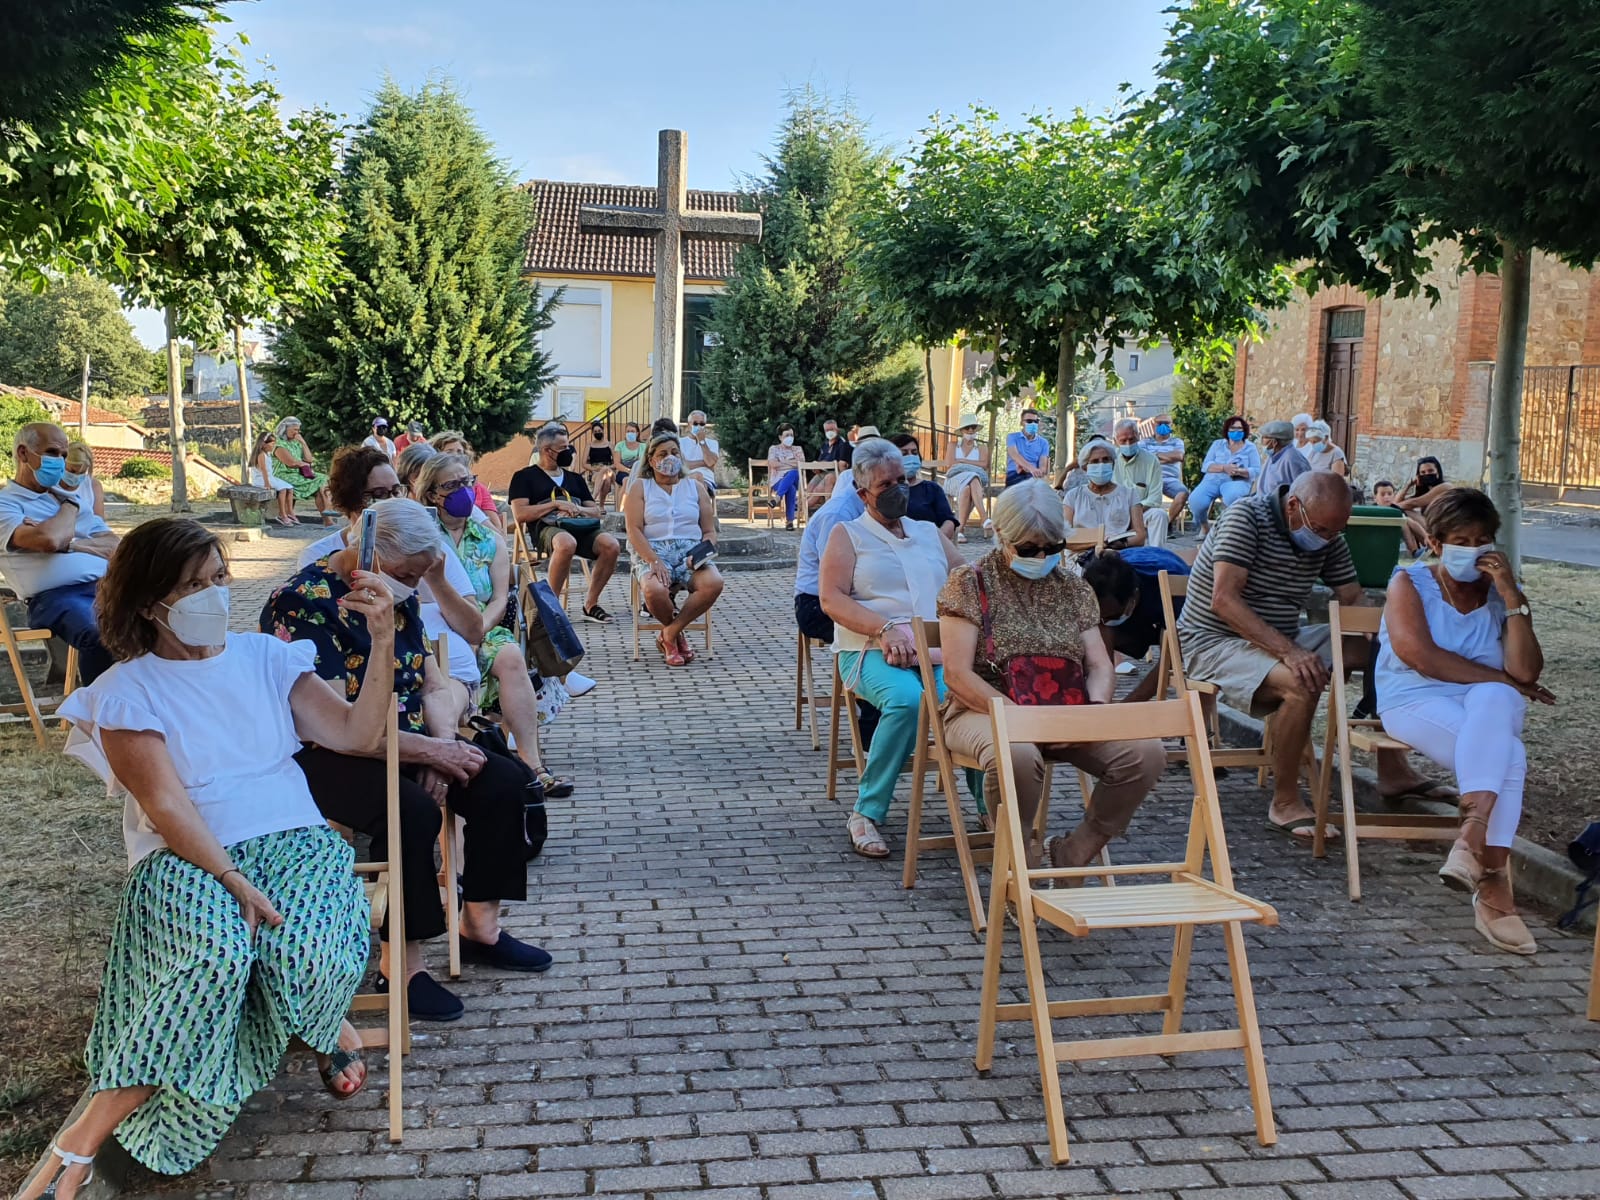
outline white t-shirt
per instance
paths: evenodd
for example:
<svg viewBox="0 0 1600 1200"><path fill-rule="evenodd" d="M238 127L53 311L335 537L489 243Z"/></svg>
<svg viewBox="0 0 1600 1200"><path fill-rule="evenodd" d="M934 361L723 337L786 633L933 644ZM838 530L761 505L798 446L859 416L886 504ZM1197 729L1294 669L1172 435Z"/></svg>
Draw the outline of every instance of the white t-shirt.
<svg viewBox="0 0 1600 1200"><path fill-rule="evenodd" d="M63 505L51 492L35 492L13 481L0 488L0 563L7 584L24 600L45 591L102 578L106 572L107 559L85 552L48 553L12 549L11 540L16 530L28 519L40 524L55 516ZM79 489L90 497L78 511L74 528L76 537L87 537L110 531L107 522L92 511L92 488L86 479Z"/></svg>
<svg viewBox="0 0 1600 1200"><path fill-rule="evenodd" d="M1111 492L1104 495L1095 494L1087 483L1068 489L1064 497L1065 505L1073 509L1073 528L1086 529L1103 526L1103 538L1108 543L1120 540L1129 535L1132 529L1133 513L1139 509L1138 495L1132 488L1118 483Z"/></svg>
<svg viewBox="0 0 1600 1200"><path fill-rule="evenodd" d="M713 453L720 455L720 446L717 439L707 436L703 445L695 440L692 436L684 435L680 441L680 452L684 462L684 473L701 478L710 483L715 484L715 475L713 469L706 465L705 450L709 449Z"/></svg>
<svg viewBox="0 0 1600 1200"><path fill-rule="evenodd" d="M448 669L450 677L470 686L481 682L481 672L477 662L476 647L449 626L427 583L423 581L417 587L420 613L428 639L432 642L444 634L449 634L446 649L449 660ZM336 531L307 546L297 558L297 569L302 570L313 562L346 548L345 533L351 527L346 525L345 530ZM446 552L444 569L447 582L464 597L470 600L477 596L465 568L456 554Z"/></svg>
<svg viewBox="0 0 1600 1200"><path fill-rule="evenodd" d="M379 438L375 435L369 435L362 443L363 447L378 449L384 453L392 462L395 457L396 453L393 441L386 437Z"/></svg>
<svg viewBox="0 0 1600 1200"><path fill-rule="evenodd" d="M264 633L229 633L222 653L202 660L170 660L150 653L115 665L92 684L74 691L59 707L58 714L74 723L64 751L83 762L106 781L109 797L124 796L124 832L130 867L166 844L135 799L113 775L100 741L103 730L156 731L163 736L180 781L212 834L224 847L271 833L325 824L293 755L302 748L287 697L301 675L314 674L315 646L310 641L284 642Z"/></svg>

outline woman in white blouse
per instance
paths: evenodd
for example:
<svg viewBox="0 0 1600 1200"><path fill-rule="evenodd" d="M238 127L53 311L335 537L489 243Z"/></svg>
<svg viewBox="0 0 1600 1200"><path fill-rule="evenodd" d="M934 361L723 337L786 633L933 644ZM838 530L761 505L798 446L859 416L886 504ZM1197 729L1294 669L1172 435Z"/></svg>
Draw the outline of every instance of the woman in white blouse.
<svg viewBox="0 0 1600 1200"><path fill-rule="evenodd" d="M1146 530L1138 495L1131 487L1115 482L1111 444L1097 437L1085 445L1079 457L1088 481L1067 490L1064 497L1064 517L1068 527L1074 529L1103 528L1103 542L1109 548L1118 549L1146 544Z"/></svg>
<svg viewBox="0 0 1600 1200"><path fill-rule="evenodd" d="M91 1100L51 1147L61 1164L21 1195L74 1194L86 1183L94 1156L112 1133L144 1166L170 1175L191 1171L214 1149L251 1094L269 1084L292 1038L316 1051L324 1084L337 1097L348 1098L366 1082L359 1037L344 1019L369 957L368 915L349 847L322 819L293 756L305 739L353 753L378 752L391 696L387 677L349 702L314 673L311 643L289 644L259 633L228 633L230 573L217 535L191 519L163 518L141 525L120 542L99 590L100 636L119 662L91 685L73 692L58 712L73 724L66 750L104 777L111 794L125 797L124 830L131 865L111 939L87 1055ZM381 655L393 655L393 601L381 577L364 573L343 607L366 622Z"/></svg>
<svg viewBox="0 0 1600 1200"><path fill-rule="evenodd" d="M702 541L717 542L713 501L709 492L684 474L679 440L675 434L661 433L649 440L640 467L639 484L628 489L624 504L625 528L644 605L664 628L655 639L667 665L684 666L696 657L683 631L711 607L723 591L723 579L713 563L690 564L689 552ZM674 610L674 592L688 591L682 611Z"/></svg>

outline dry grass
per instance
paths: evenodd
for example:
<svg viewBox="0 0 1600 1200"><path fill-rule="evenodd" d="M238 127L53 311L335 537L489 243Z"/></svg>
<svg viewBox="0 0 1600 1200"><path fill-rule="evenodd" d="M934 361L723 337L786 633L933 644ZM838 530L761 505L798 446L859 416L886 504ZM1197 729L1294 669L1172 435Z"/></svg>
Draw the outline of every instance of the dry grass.
<svg viewBox="0 0 1600 1200"><path fill-rule="evenodd" d="M40 753L25 725L0 726L0 772L5 780L5 804L0 810L0 1031L0 1194L9 1194L47 1143L84 1088L82 1051L91 1018L108 936L125 870L119 806L107 800L102 783L83 767L61 755L59 725L50 726L52 748Z"/></svg>

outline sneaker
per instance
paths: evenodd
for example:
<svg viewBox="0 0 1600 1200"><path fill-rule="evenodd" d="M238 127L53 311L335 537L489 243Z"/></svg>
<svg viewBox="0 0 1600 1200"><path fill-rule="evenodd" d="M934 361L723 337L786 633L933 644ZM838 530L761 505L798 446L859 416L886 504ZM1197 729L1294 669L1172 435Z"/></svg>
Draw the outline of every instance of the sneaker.
<svg viewBox="0 0 1600 1200"><path fill-rule="evenodd" d="M1128 675L1134 673L1137 668L1135 663L1131 660L1126 660L1117 663L1114 669L1117 675Z"/></svg>
<svg viewBox="0 0 1600 1200"><path fill-rule="evenodd" d="M542 948L521 942L502 930L496 942L491 945L462 936L461 941L461 953L463 961L469 961L505 970L539 973L548 969L553 964L553 957Z"/></svg>
<svg viewBox="0 0 1600 1200"><path fill-rule="evenodd" d="M565 678L565 685L570 695L575 698L585 695L594 690L598 685L598 681L577 671L571 671Z"/></svg>
<svg viewBox="0 0 1600 1200"><path fill-rule="evenodd" d="M965 533L958 531L955 538L956 544L967 544L967 538Z"/></svg>
<svg viewBox="0 0 1600 1200"><path fill-rule="evenodd" d="M457 1020L463 1016L465 1007L461 999L438 983L426 970L411 977L408 986L408 1004L411 1016L415 1019L436 1022L449 1022ZM380 973L377 977L375 990L380 994L387 994L390 982Z"/></svg>
<svg viewBox="0 0 1600 1200"><path fill-rule="evenodd" d="M611 623L613 617L601 605L597 604L583 610L583 616L588 621L601 624Z"/></svg>

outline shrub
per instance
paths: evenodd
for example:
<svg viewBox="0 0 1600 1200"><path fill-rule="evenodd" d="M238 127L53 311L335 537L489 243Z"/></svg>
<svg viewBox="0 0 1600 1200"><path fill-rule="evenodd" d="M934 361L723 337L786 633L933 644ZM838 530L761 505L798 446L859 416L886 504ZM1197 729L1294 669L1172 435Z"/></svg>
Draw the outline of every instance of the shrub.
<svg viewBox="0 0 1600 1200"><path fill-rule="evenodd" d="M1222 436L1222 423L1234 413L1234 359L1231 348L1216 348L1205 360L1187 359L1180 363L1177 382L1174 387L1172 413L1174 430L1185 442L1183 473L1189 487L1199 482L1205 456L1213 442Z"/></svg>
<svg viewBox="0 0 1600 1200"><path fill-rule="evenodd" d="M138 457L131 457L122 464L117 473L117 478L134 480L143 479L170 479L172 475L171 467L151 459Z"/></svg>

